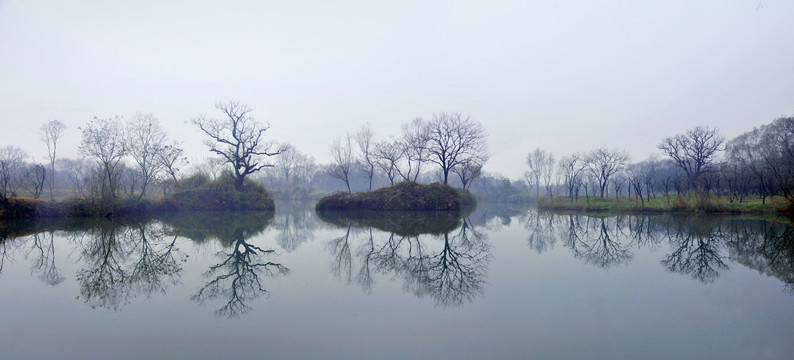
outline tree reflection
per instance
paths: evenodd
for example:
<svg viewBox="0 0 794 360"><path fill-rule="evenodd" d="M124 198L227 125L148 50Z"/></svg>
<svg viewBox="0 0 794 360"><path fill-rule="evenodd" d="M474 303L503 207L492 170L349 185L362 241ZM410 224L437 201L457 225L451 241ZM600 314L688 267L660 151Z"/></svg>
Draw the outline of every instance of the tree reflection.
<svg viewBox="0 0 794 360"><path fill-rule="evenodd" d="M274 254L275 250L266 250L247 242L241 237L232 243L230 249L222 251L217 254L225 259L218 264L210 267L205 275L212 279L193 296L193 300L203 304L206 300L220 298L226 300L225 304L215 311L216 316L233 318L250 311L251 307L245 303L264 295L269 295L268 291L263 287L262 277L269 277L289 273L288 269L281 264L262 260L266 256Z"/></svg>
<svg viewBox="0 0 794 360"><path fill-rule="evenodd" d="M57 268L56 263L54 237L54 232L51 231L46 233L33 234L33 245L31 248L31 253L37 255L31 267L32 272L39 272L39 278L45 283L51 286L55 286L63 281L64 277Z"/></svg>
<svg viewBox="0 0 794 360"><path fill-rule="evenodd" d="M210 267L204 276L210 279L191 299L201 304L211 300L221 299L225 303L215 311L216 316L234 318L246 313L252 309L247 303L269 293L264 287L263 278L287 274L290 270L279 263L264 260L265 258L275 254L275 250L265 249L254 244L248 240L263 232L274 218L274 212L196 213L187 218L177 217L168 220L173 224L179 224L174 230L199 242L205 242L211 239L217 240L224 248L216 254L222 260L217 264Z"/></svg>
<svg viewBox="0 0 794 360"><path fill-rule="evenodd" d="M615 218L597 218L570 214L564 220L564 226L561 227L564 246L568 247L573 253L575 257L583 259L587 263L604 268L630 263L633 255L629 248L630 242L618 240L622 234L620 222Z"/></svg>
<svg viewBox="0 0 794 360"><path fill-rule="evenodd" d="M381 274L402 279L404 289L419 297L430 296L438 306L459 306L483 294L483 288L490 258L491 246L484 234L473 227L468 219L458 219L434 218L460 224L457 229L433 236L422 231L433 231L444 225L432 222L436 213L408 212L394 213L379 213L380 219L366 218L367 224L386 224L388 229L395 229L395 224L428 224L427 228L405 226L396 232L384 232L374 231L372 226L361 225L363 221L361 217L350 217L344 225L345 218L338 216L331 219L332 223L342 227L345 231L343 235L328 242L327 249L333 254L332 273L349 283L356 282L369 294L372 290L375 274Z"/></svg>
<svg viewBox="0 0 794 360"><path fill-rule="evenodd" d="M309 204L288 202L288 203L278 203L272 228L277 231L277 241L281 248L288 252L295 250L303 243L312 239L317 226L317 221L313 209Z"/></svg>
<svg viewBox="0 0 794 360"><path fill-rule="evenodd" d="M720 250L723 245L721 239L725 238L719 226L710 218L691 217L686 219L681 219L676 224L677 226L668 228L668 237L675 248L662 262L671 272L678 272L692 276L696 280L706 283L712 282L719 277L719 271L729 269Z"/></svg>
<svg viewBox="0 0 794 360"><path fill-rule="evenodd" d="M175 236L168 240L165 235L167 231L162 223L140 223L132 225L123 225L105 220L99 222L91 229L74 234L73 240L81 247L80 257L84 264L77 274L81 295L92 308L105 308L116 311L126 304L137 295L142 294L148 298L157 293L164 294L168 287L178 283L182 268L180 262L185 261L185 256L179 253Z"/></svg>

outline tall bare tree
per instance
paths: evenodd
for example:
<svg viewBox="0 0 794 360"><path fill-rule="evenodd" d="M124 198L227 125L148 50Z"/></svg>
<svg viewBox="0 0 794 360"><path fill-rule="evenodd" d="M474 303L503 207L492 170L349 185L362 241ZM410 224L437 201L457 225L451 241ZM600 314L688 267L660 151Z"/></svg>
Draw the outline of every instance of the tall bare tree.
<svg viewBox="0 0 794 360"><path fill-rule="evenodd" d="M57 143L61 135L67 126L58 120L51 120L40 127L40 139L46 144L50 161L50 169L49 184L50 200L54 200L53 190L55 178L55 166Z"/></svg>
<svg viewBox="0 0 794 360"><path fill-rule="evenodd" d="M23 149L11 145L0 148L0 199L8 197L11 193L13 184L19 175L18 172L24 163L24 159L28 156Z"/></svg>
<svg viewBox="0 0 794 360"><path fill-rule="evenodd" d="M718 151L722 149L724 138L718 134L718 130L707 127L698 126L682 134L665 138L657 147L676 162L675 163L686 173L691 186L701 187L699 181L702 175L714 170L714 161Z"/></svg>
<svg viewBox="0 0 794 360"><path fill-rule="evenodd" d="M600 191L600 195L603 199L609 178L625 167L629 160L629 155L625 151L613 150L602 147L589 153L586 159L587 168L595 181L598 185Z"/></svg>
<svg viewBox="0 0 794 360"><path fill-rule="evenodd" d="M350 178L351 172L355 163L355 159L353 154L352 141L352 137L349 133L343 138L335 137L331 147L331 154L333 158L333 162L330 175L345 182L348 192L352 192L350 185Z"/></svg>
<svg viewBox="0 0 794 360"><path fill-rule="evenodd" d="M123 157L127 155L127 147L121 122L119 117L101 119L96 117L81 128L82 134L82 139L79 149L80 153L87 157L93 158L99 167L99 192L103 199L116 198L120 173L123 166L122 161Z"/></svg>
<svg viewBox="0 0 794 360"><path fill-rule="evenodd" d="M468 116L464 117L459 113L442 113L434 114L428 125L428 146L429 160L439 166L443 175L444 184L448 183L449 172L459 164L474 158L483 158L486 153L486 135L481 123L473 120Z"/></svg>
<svg viewBox="0 0 794 360"><path fill-rule="evenodd" d="M244 191L244 181L247 176L266 167L271 167L275 165L265 161L265 158L280 154L286 150L284 146L277 145L264 139L265 132L270 128L269 124L262 124L253 119L250 115L252 108L237 101L229 100L216 103L215 108L223 113L223 118L209 118L203 115L197 117L191 120L203 132L211 138L205 141L211 152L216 154L232 167L235 179L235 190Z"/></svg>
<svg viewBox="0 0 794 360"><path fill-rule="evenodd" d="M355 140L357 145L359 162L362 169L369 181L369 185L368 190L371 191L375 168L376 164L376 160L374 154L374 131L373 131L370 123L366 123L355 135Z"/></svg>

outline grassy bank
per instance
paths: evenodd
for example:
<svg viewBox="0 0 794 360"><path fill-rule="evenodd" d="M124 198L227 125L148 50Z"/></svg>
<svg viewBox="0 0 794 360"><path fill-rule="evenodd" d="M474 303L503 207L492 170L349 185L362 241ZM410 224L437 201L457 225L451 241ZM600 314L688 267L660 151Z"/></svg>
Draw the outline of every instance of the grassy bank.
<svg viewBox="0 0 794 360"><path fill-rule="evenodd" d="M474 196L467 191L456 189L450 186L438 183L430 184L421 184L405 181L397 184L377 189L369 192L351 193L338 192L327 196L319 200L315 208L319 211L330 210L388 210L392 211L413 210L461 210L468 206L473 206L476 202Z"/></svg>
<svg viewBox="0 0 794 360"><path fill-rule="evenodd" d="M109 217L181 211L228 211L251 210L275 210L275 204L263 186L247 179L245 183L245 190L241 192L236 191L231 178L223 177L215 181L199 181L187 182L190 186L183 187L174 193L157 200L112 198L113 199L91 198L74 198L59 202L51 202L19 197L0 199L0 219L19 219L73 217Z"/></svg>
<svg viewBox="0 0 794 360"><path fill-rule="evenodd" d="M792 209L788 201L781 197L767 198L764 204L761 199L746 199L740 203L737 199L732 201L727 197L705 196L692 193L679 196L673 194L669 198L662 196L643 201L624 198L620 199L592 197L588 201L584 196L572 202L569 197L560 197L552 199L543 199L537 202L538 209L557 210L590 212L639 213L702 213L745 214L791 214Z"/></svg>

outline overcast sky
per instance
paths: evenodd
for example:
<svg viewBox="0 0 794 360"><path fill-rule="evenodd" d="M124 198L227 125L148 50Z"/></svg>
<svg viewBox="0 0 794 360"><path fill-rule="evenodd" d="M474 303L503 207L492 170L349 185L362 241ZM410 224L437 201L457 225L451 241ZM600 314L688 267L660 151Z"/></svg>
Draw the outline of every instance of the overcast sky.
<svg viewBox="0 0 794 360"><path fill-rule="evenodd" d="M680 133L695 125L710 125L729 138L786 114L794 116L794 0L638 1L397 1L384 4L374 1L72 1L0 0L0 146L18 145L41 162L47 158L36 131L44 122L56 118L69 126L59 147L63 156L76 156L81 126L93 117L130 116L137 112L153 112L173 138L183 141L194 160L208 156L199 132L188 120L200 114L215 115L214 102L233 98L254 107L253 117L271 123L271 139L289 144L325 163L332 138L370 122L381 140L398 133L400 123L442 111L457 111L482 122L488 133L491 159L485 168L518 179L526 169L525 155L536 146L552 151L556 157L605 145L629 151L636 162L648 156L663 137Z"/></svg>

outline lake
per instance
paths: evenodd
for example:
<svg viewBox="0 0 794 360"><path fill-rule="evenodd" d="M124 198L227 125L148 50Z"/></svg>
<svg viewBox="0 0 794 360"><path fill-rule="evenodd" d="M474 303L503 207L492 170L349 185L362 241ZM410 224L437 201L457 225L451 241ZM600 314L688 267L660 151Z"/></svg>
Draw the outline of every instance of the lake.
<svg viewBox="0 0 794 360"><path fill-rule="evenodd" d="M515 359L794 359L794 228L784 223L752 217L646 215L600 216L572 215L483 205L462 218L448 213L316 213L310 204L278 203L276 212L212 213L176 214L162 217L103 220L20 221L0 223L0 359L214 359L311 358L334 359Z"/></svg>

